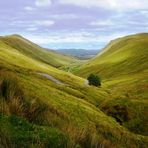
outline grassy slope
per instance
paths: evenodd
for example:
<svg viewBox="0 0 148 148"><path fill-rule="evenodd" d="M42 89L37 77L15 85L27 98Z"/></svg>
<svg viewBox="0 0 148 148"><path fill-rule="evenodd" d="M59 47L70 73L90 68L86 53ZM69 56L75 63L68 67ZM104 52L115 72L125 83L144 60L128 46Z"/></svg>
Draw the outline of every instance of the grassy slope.
<svg viewBox="0 0 148 148"><path fill-rule="evenodd" d="M54 67L59 67L71 64L72 63L78 62L78 60L77 59L73 57L60 54L57 53L51 50L49 50L42 48L39 46L22 37L18 35L10 35L12 36L8 36L2 37L1 36L0 41L4 42L4 43L13 48L14 48L19 51L25 55L26 55L32 58L36 59L53 66Z"/></svg>
<svg viewBox="0 0 148 148"><path fill-rule="evenodd" d="M12 47L1 41L0 42L0 64L1 74L0 78L2 82L5 77L9 78L13 77L17 77L19 84L24 94L25 101L30 102L32 106L41 102L47 105L47 112L43 115L39 115L35 118L33 113L32 121L35 127L42 133L44 133L43 126L49 129L49 134L51 129L57 135L59 130L67 134L70 139L67 147L73 147L79 146L84 147L97 147L101 146L120 147L118 146L125 147L140 147L138 146L146 147L146 137L138 135L131 133L126 129L118 124L114 119L106 115L96 107L100 105L103 100L108 97L108 94L104 88L100 88L89 87L84 84L85 80L79 77L75 76L70 73L63 72L35 58L31 58L19 50ZM18 115L18 111L14 112L12 106L16 106L16 101L12 103L5 101L6 107L4 112L7 116L1 119L0 118L1 123L6 122L10 117L10 115ZM36 74L38 71L47 73L57 78L67 84L67 86L58 85ZM11 125L10 123L5 127L7 132L14 128L18 128L26 133L24 126L28 126L29 123L23 123L26 125L18 127L20 126ZM30 145L28 137L24 140L25 137L21 134L17 133L16 135L10 135L10 141L12 136L16 141L19 136L23 136L21 140L26 143L27 140L29 146ZM22 111L22 109L17 109L21 112L19 115L20 116L28 120L28 116L26 116L26 111ZM43 138L39 136L39 140L45 145L48 137ZM12 95L16 93L10 93L10 99ZM0 96L1 100L4 99L3 96ZM51 139L55 137L51 134ZM60 147L66 147L62 145L62 141ZM31 134L33 137L34 129ZM31 107L30 111L31 113L33 109ZM53 145L53 147L58 147L57 145ZM41 125L41 123L42 127L36 127ZM32 140L36 138L31 137ZM45 141L42 139L46 139ZM29 115L30 118L30 112Z"/></svg>
<svg viewBox="0 0 148 148"><path fill-rule="evenodd" d="M129 36L112 41L102 52L93 59L88 62L88 63L83 65L76 73L81 76L86 77L91 73L97 74L101 76L103 82L103 87L108 88L108 92L110 95L110 99L105 100L100 107L108 114L122 120L122 124L134 132L146 135L148 134L148 129L146 125L148 116L146 114L148 110L147 109L148 104L147 100L148 96L148 63L147 59L148 55L148 34L140 34ZM126 122L125 119L121 118L120 114L121 110L127 111L128 117ZM119 105L123 107L119 109Z"/></svg>
<svg viewBox="0 0 148 148"><path fill-rule="evenodd" d="M109 79L111 76L111 78L116 77L120 77L126 75L133 74L141 72L146 71L148 67L147 58L148 54L147 50L148 46L148 34L139 34L137 35L129 36L112 41L105 49L93 59L87 62L89 63L85 64L84 64L78 72L79 75L86 76L92 72L97 73L95 74L100 74L102 78Z"/></svg>
<svg viewBox="0 0 148 148"><path fill-rule="evenodd" d="M67 142L68 138L58 130L57 129L46 126L40 126L29 123L28 121L22 118L14 116L15 115L7 116L2 116L0 115L1 130L0 132L4 135L0 135L0 138L4 139L0 142L3 142L2 144L0 143L0 146L3 147L3 146L6 147L41 147L45 146L58 148L65 147L65 143ZM42 144L39 142L43 141L43 143ZM16 131L17 129L17 133ZM58 142L58 146L57 144Z"/></svg>

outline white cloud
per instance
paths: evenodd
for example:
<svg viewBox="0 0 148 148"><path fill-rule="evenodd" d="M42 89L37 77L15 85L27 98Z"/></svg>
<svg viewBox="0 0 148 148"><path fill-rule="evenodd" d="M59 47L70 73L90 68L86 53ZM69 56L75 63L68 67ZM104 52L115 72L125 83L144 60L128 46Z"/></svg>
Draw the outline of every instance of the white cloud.
<svg viewBox="0 0 148 148"><path fill-rule="evenodd" d="M109 26L114 25L113 21L110 20L106 20L102 21L104 20L100 20L98 21L94 21L89 24L92 26Z"/></svg>
<svg viewBox="0 0 148 148"><path fill-rule="evenodd" d="M36 27L30 27L32 28L28 28L25 30L30 31L35 31L39 29Z"/></svg>
<svg viewBox="0 0 148 148"><path fill-rule="evenodd" d="M41 20L34 22L38 25L46 27L49 27L55 24L55 22L51 20Z"/></svg>
<svg viewBox="0 0 148 148"><path fill-rule="evenodd" d="M35 5L39 7L46 7L52 5L52 1L50 0L36 0Z"/></svg>
<svg viewBox="0 0 148 148"><path fill-rule="evenodd" d="M34 11L32 10L36 9L29 6L24 7L24 10L29 11Z"/></svg>
<svg viewBox="0 0 148 148"><path fill-rule="evenodd" d="M58 0L61 2L59 3L66 4L72 4L77 6L86 7L98 7L108 9L122 10L126 10L129 11L127 10L144 9L148 9L148 0L127 0L129 1L121 0Z"/></svg>
<svg viewBox="0 0 148 148"><path fill-rule="evenodd" d="M59 20L64 19L75 19L79 18L79 16L74 14L69 14L65 13L67 14L57 14L49 15L49 17L55 19Z"/></svg>
<svg viewBox="0 0 148 148"><path fill-rule="evenodd" d="M144 10L140 11L141 14L145 16L148 16L148 10Z"/></svg>
<svg viewBox="0 0 148 148"><path fill-rule="evenodd" d="M83 32L79 33L80 32L76 32L74 33L57 34L51 35L31 35L25 36L25 37L34 42L41 45L49 45L53 43L59 44L60 43L81 43L85 44L90 43L90 44L95 42L96 43L106 43L113 39L127 35L127 33L118 33L107 35L95 35L87 32Z"/></svg>
<svg viewBox="0 0 148 148"><path fill-rule="evenodd" d="M17 20L10 22L10 25L14 26L19 25L25 24L25 22L20 20Z"/></svg>
<svg viewBox="0 0 148 148"><path fill-rule="evenodd" d="M49 27L55 24L55 22L51 20L37 20L27 21L23 21L15 20L17 21L13 21L9 24L12 26L25 27L27 27L28 32L29 31L33 31L38 30L36 29L40 26L41 27Z"/></svg>

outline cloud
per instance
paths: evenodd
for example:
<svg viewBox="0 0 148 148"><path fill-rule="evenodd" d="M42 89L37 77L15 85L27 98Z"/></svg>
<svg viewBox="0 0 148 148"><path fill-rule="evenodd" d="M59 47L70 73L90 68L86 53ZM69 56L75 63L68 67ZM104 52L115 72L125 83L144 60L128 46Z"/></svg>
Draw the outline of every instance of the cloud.
<svg viewBox="0 0 148 148"><path fill-rule="evenodd" d="M89 44L94 43L106 43L113 39L127 35L127 33L123 32L125 33L117 33L106 35L97 35L97 34L95 35L91 33L85 32L77 32L73 33L67 33L61 34L45 35L29 35L25 37L32 41L38 44L43 45L49 45L55 43L53 44L68 43L66 44L70 43L74 43L78 44L80 43L84 44L91 43Z"/></svg>
<svg viewBox="0 0 148 148"><path fill-rule="evenodd" d="M61 14L55 14L49 15L49 17L55 19L59 20L68 19L75 19L79 18L79 16L75 14L70 14L65 13Z"/></svg>
<svg viewBox="0 0 148 148"><path fill-rule="evenodd" d="M39 27L45 27L43 28L48 27L49 27L55 24L55 22L51 20L39 20L25 21L27 20L22 21L16 20L17 21L13 21L9 24L12 26L23 27L28 28L25 30L29 31L33 31L38 30Z"/></svg>
<svg viewBox="0 0 148 148"><path fill-rule="evenodd" d="M140 11L141 14L145 16L148 16L148 10L144 10Z"/></svg>
<svg viewBox="0 0 148 148"><path fill-rule="evenodd" d="M46 7L52 5L52 1L50 0L36 0L35 5L38 7Z"/></svg>
<svg viewBox="0 0 148 148"><path fill-rule="evenodd" d="M92 26L110 26L114 25L113 21L109 20L103 20L105 21L100 20L98 21L94 21L89 24Z"/></svg>
<svg viewBox="0 0 148 148"><path fill-rule="evenodd" d="M36 27L30 27L32 28L28 28L25 30L30 31L35 31L39 29Z"/></svg>
<svg viewBox="0 0 148 148"><path fill-rule="evenodd" d="M72 49L70 48L77 49L91 49L89 50L96 49L101 49L107 45L110 41L120 37L122 37L129 34L128 32L113 33L103 34L99 34L99 33L94 35L93 33L85 32L75 32L69 33L71 32L67 32L63 33L59 33L41 34L27 34L23 36L35 43L41 46L45 47L49 49Z"/></svg>
<svg viewBox="0 0 148 148"><path fill-rule="evenodd" d="M88 7L86 8L94 7L98 7L107 9L122 10L127 10L125 11L132 10L138 10L147 9L148 7L148 0L127 0L129 1L121 0L60 0L58 1L62 4L70 4L82 7Z"/></svg>
<svg viewBox="0 0 148 148"><path fill-rule="evenodd" d="M35 24L46 27L49 27L55 24L55 22L51 20L38 20L40 21L36 21Z"/></svg>
<svg viewBox="0 0 148 148"><path fill-rule="evenodd" d="M28 11L32 11L36 9L29 6L25 6L27 7L24 7L24 10Z"/></svg>

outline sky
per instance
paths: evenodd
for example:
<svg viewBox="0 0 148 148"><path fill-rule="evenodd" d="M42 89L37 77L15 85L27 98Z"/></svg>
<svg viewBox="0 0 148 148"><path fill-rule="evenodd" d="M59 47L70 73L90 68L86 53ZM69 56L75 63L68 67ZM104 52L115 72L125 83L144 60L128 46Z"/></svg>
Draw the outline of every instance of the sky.
<svg viewBox="0 0 148 148"><path fill-rule="evenodd" d="M52 49L102 49L108 43L116 38L132 34L144 32L148 32L148 0L88 0L0 0L0 35L19 34L32 41L44 47Z"/></svg>

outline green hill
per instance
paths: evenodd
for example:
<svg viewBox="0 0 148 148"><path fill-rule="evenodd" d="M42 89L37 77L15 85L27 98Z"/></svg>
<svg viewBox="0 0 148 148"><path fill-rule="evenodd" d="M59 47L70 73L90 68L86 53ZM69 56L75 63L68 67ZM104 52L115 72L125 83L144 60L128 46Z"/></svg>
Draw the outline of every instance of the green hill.
<svg viewBox="0 0 148 148"><path fill-rule="evenodd" d="M86 80L70 73L62 71L52 66L51 67L50 59L45 61L32 53L33 49L29 46L35 46L27 41L28 49L26 46L24 38L21 45L20 43L20 37L13 36L15 39L19 37L19 41L9 39L9 43L5 38L0 38L0 147L33 147L38 148L42 147L63 148L91 148L108 147L113 148L124 147L135 148L141 147L146 148L148 140L146 134L142 134L141 129L139 133L134 130L129 130L120 124L113 118L105 114L103 109L105 108L108 100L112 100L112 97L107 86L107 83L104 83L102 88L98 88L86 85ZM61 83L56 83L56 80ZM140 102L138 99L137 104ZM54 78L54 81L51 79Z"/></svg>
<svg viewBox="0 0 148 148"><path fill-rule="evenodd" d="M142 72L147 70L148 66L147 58L148 56L148 34L146 33L144 34L139 34L125 37L117 39L112 41L103 49L101 53L99 53L96 57L89 61L88 62L88 63L83 65L78 72L78 74L85 77L92 72L98 74L100 74L102 77L103 78L107 79L120 76L125 75L133 74Z"/></svg>
<svg viewBox="0 0 148 148"><path fill-rule="evenodd" d="M132 131L137 133L147 135L148 131L148 127L146 125L148 117L147 115L148 109L147 110L148 102L147 100L148 96L148 39L148 33L142 33L144 34L139 34L128 36L111 41L102 51L101 53L91 60L79 68L76 72L79 76L86 77L91 73L99 75L102 79L103 87L107 88L111 99L106 99L100 106L105 113L115 118L118 122L126 127Z"/></svg>
<svg viewBox="0 0 148 148"><path fill-rule="evenodd" d="M56 67L58 68L62 66L68 65L73 63L78 62L78 59L74 58L75 57L68 56L61 54L59 54L52 50L46 49L43 48L35 44L19 35L12 35L10 36L0 37L0 41L4 42L7 45L13 48L14 48L25 55L26 55L34 59L36 59L48 64L54 67Z"/></svg>

